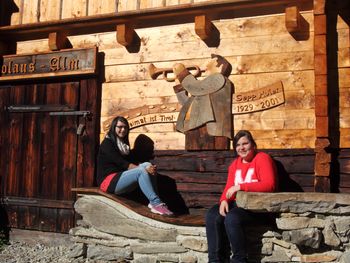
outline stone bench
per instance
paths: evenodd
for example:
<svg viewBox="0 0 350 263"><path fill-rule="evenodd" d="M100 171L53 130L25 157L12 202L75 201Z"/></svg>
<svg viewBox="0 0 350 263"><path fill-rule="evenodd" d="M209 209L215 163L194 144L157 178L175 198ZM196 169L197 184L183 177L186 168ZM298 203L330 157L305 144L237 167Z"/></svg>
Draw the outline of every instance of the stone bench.
<svg viewBox="0 0 350 263"><path fill-rule="evenodd" d="M257 225L246 229L249 250L249 262L339 262L343 263L350 262L350 194L298 193L258 193L238 192L237 201L239 206L258 213L272 213L277 216L274 224L269 227L263 226L257 229ZM83 217L78 222L77 226L70 231L71 236L76 245L72 248L71 257L85 257L96 260L123 260L130 262L207 262L207 246L204 226L184 225L161 221L156 217L152 218L133 208L127 202L114 200L108 196L91 192L80 192L79 197L75 204L75 211Z"/></svg>

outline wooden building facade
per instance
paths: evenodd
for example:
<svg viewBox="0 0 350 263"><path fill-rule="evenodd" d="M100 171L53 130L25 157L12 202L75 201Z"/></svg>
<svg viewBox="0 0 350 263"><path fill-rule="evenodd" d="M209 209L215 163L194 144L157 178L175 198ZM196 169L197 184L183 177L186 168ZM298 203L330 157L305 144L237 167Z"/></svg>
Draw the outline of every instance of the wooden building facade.
<svg viewBox="0 0 350 263"><path fill-rule="evenodd" d="M173 89L174 83L164 80L160 73L169 71L175 63L182 63L192 69L193 64L201 69L200 79L207 77L203 70L212 53L221 55L230 62L232 69L229 79L234 85L232 104L233 133L243 129L250 130L255 138L259 149L269 152L284 165L291 178L300 184L304 191L350 193L350 28L350 5L347 1L331 0L88 0L0 0L0 52L1 58L0 101L1 196L6 206L11 227L58 232L67 232L74 224L73 195L70 188L93 186L96 151L113 117L120 115L127 116L132 127L130 135L131 144L143 133L153 142L156 154L155 160L162 174L176 180L178 190L183 192L183 198L195 208L200 200L208 207L215 202L225 182L227 166L233 157L232 149L207 148L200 146L189 151L190 139L176 130L175 125L179 110L179 103ZM96 60L91 70L73 69L34 73L29 71L29 65L36 56L46 56L90 52L97 52L91 57L81 55L81 63ZM22 72L18 58L28 59L26 72ZM152 77L150 65L154 65L160 76ZM38 66L44 63L37 59Z"/></svg>

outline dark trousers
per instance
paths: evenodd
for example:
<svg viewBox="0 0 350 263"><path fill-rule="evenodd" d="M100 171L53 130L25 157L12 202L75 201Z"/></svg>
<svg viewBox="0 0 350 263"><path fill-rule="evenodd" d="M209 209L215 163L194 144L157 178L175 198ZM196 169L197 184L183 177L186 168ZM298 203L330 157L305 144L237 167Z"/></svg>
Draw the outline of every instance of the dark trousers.
<svg viewBox="0 0 350 263"><path fill-rule="evenodd" d="M224 218L219 213L219 205L215 205L207 212L206 219L206 230L208 245L208 253L209 263L220 263L229 262L229 257L232 251L231 263L247 263L247 258L245 236L243 228L244 224L252 222L254 219L254 214L246 210L237 207L235 203L230 205L229 211Z"/></svg>

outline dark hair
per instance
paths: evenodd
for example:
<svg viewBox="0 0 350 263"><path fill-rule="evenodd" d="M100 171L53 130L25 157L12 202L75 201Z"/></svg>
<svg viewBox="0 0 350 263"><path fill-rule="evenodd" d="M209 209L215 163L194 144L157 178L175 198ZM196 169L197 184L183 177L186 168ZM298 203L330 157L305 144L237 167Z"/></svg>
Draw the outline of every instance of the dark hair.
<svg viewBox="0 0 350 263"><path fill-rule="evenodd" d="M217 66L223 65L221 72L221 74L222 74L227 77L231 74L232 68L231 64L223 57L219 55L215 54L211 54L211 57L212 59L215 58L217 59Z"/></svg>
<svg viewBox="0 0 350 263"><path fill-rule="evenodd" d="M125 118L121 116L118 116L114 118L111 123L110 128L107 134L110 140L111 139L116 145L117 141L115 129L118 122L119 121L126 125L127 127L127 133L124 139L124 143L125 143L128 145L130 145L129 140L129 128L130 130L129 124L126 118Z"/></svg>
<svg viewBox="0 0 350 263"><path fill-rule="evenodd" d="M234 149L235 149L238 142L242 137L247 137L247 138L254 147L257 148L256 142L255 141L252 135L249 131L245 130L241 130L239 131L238 131L234 137L233 143Z"/></svg>

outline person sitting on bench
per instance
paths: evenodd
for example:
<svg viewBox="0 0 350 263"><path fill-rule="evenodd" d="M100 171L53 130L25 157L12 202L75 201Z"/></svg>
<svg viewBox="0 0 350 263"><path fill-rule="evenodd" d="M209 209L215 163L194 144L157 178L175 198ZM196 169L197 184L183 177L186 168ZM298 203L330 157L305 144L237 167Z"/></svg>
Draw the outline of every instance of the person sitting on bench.
<svg viewBox="0 0 350 263"><path fill-rule="evenodd" d="M277 186L276 177L276 168L272 159L268 154L257 151L257 146L250 132L245 130L240 130L234 137L234 144L235 150L238 156L229 166L228 175L226 185L220 199L220 203L211 208L207 213L206 218L206 227L208 246L208 255L210 263L217 262L228 262L230 253L232 249L231 263L240 263L247 262L246 256L245 238L243 226L247 223L252 222L257 217L254 213L236 206L235 198L237 191L264 192L273 192Z"/></svg>
<svg viewBox="0 0 350 263"><path fill-rule="evenodd" d="M97 182L101 190L105 192L114 193L118 195L133 191L138 186L149 201L149 207L153 213L170 216L173 214L161 200L155 191L156 181L156 166L151 164L150 162L144 162L140 164L134 164L130 158L129 129L129 123L124 117L118 116L112 122L109 130L106 136L102 142L99 149L97 159Z"/></svg>

